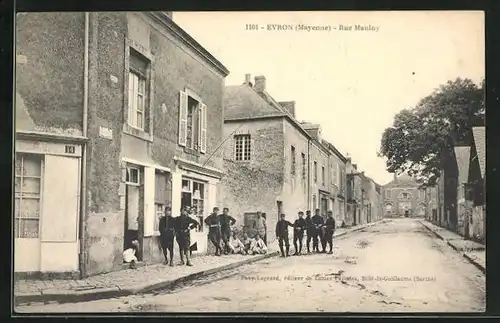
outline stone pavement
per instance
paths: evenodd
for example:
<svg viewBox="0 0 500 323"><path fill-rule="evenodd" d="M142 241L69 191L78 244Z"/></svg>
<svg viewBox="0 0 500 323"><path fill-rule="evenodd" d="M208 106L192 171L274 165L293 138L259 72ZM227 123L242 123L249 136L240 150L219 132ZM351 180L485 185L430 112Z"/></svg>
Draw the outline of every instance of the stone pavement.
<svg viewBox="0 0 500 323"><path fill-rule="evenodd" d="M467 240L458 234L450 231L446 229L435 225L427 221L421 220L422 225L432 232L441 239L447 242L447 244L460 253L468 260L482 271L485 273L486 271L486 254L484 245L471 240Z"/></svg>
<svg viewBox="0 0 500 323"><path fill-rule="evenodd" d="M128 269L93 276L78 280L16 280L14 286L14 292L16 303L29 302L48 302L52 301L67 302L74 302L115 297L147 292L157 289L163 289L178 283L194 279L220 271L233 268L277 255L278 248L277 243L272 243L269 247L269 253L265 255L252 256L226 255L221 257L209 256L199 256L193 258L193 267L182 266L178 265L171 267L161 264L145 265L134 270ZM341 228L337 229L334 236L339 237L351 232L357 231L389 220L384 220L346 229Z"/></svg>

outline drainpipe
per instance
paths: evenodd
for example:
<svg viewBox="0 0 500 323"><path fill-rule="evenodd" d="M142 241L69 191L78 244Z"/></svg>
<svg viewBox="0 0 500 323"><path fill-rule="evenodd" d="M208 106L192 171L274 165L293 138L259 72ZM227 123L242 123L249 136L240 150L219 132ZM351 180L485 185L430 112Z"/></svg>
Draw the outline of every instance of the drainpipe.
<svg viewBox="0 0 500 323"><path fill-rule="evenodd" d="M310 210L311 208L310 204L311 200L310 195L310 186L311 182L310 177L310 139L308 139L307 154L307 164L308 162L307 169L307 173L308 171L307 178L307 209Z"/></svg>
<svg viewBox="0 0 500 323"><path fill-rule="evenodd" d="M86 183L87 179L87 142L85 142L82 151L81 195L80 193L81 201L79 230L80 246L79 258L80 264L80 277L86 277L86 263L85 238L86 240L85 231L85 222L87 211L87 187ZM83 88L84 92L83 111L83 120L82 129L83 135L86 139L88 135L88 98L89 62L89 13L85 11L84 51L84 79Z"/></svg>

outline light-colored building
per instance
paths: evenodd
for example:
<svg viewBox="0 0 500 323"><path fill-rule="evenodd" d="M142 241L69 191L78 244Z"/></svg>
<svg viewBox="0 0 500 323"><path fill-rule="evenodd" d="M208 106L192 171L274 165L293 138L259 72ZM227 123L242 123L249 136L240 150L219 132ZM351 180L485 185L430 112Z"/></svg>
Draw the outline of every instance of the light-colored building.
<svg viewBox="0 0 500 323"><path fill-rule="evenodd" d="M16 237L15 272L70 273L82 276L123 269L122 253L132 239L138 239L141 245L138 255L139 261L156 262L163 260L158 245L158 219L167 205L171 206L175 217L183 204L197 207L196 217L201 222L217 202L217 186L222 176L222 153L217 150L222 140L223 114L223 89L228 70L172 20L171 14L163 12L84 12L78 13L23 13L18 16L17 43L16 109L19 121L16 130L16 174L20 185L16 193ZM198 253L205 253L207 244L206 229L203 224L201 230L192 234L192 240L198 242ZM33 186L28 190L24 188L31 180Z"/></svg>
<svg viewBox="0 0 500 323"><path fill-rule="evenodd" d="M384 207L385 217L398 217L402 216L413 217L425 217L427 207L425 189L420 189L420 185L411 177L405 174L398 176L394 173L394 180L383 186L384 202Z"/></svg>

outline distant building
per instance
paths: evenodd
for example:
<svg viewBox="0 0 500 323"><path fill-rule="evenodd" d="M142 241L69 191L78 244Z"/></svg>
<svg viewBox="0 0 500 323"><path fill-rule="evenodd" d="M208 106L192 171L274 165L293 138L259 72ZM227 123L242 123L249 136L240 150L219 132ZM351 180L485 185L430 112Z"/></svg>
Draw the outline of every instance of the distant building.
<svg viewBox="0 0 500 323"><path fill-rule="evenodd" d="M426 213L426 206L427 208L425 190L419 188L420 185L412 178L405 174L398 177L395 173L394 176L394 180L383 186L383 201L385 217L397 217L401 216L416 217L424 217Z"/></svg>

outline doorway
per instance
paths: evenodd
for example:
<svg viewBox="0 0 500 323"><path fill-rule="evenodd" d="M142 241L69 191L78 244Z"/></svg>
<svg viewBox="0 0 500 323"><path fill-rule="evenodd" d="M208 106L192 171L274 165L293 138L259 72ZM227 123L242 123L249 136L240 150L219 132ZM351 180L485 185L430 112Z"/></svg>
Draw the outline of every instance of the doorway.
<svg viewBox="0 0 500 323"><path fill-rule="evenodd" d="M127 167L126 183L125 190L125 215L126 213L124 224L124 242L123 249L125 250L131 248L133 239L139 241L139 248L136 253L137 260L142 261L143 236L141 232L143 229L141 223L144 221L141 221L142 214L140 206L141 193L140 176L140 169L137 167Z"/></svg>
<svg viewBox="0 0 500 323"><path fill-rule="evenodd" d="M405 217L409 217L409 212L410 211L406 210L404 215Z"/></svg>

